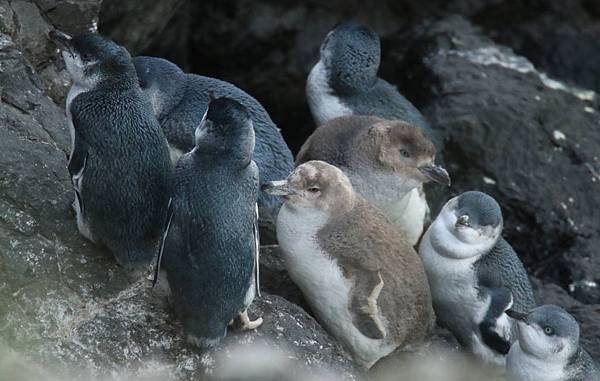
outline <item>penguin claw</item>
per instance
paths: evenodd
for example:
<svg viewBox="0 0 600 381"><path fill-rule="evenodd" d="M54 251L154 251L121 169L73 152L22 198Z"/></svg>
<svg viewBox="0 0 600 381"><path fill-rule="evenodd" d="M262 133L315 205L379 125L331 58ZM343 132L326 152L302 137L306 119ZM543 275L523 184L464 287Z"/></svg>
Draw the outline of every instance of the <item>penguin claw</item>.
<svg viewBox="0 0 600 381"><path fill-rule="evenodd" d="M237 325L237 329L240 331L247 331L256 329L262 325L263 321L262 316L254 320L250 320L247 311L243 311L235 318Z"/></svg>

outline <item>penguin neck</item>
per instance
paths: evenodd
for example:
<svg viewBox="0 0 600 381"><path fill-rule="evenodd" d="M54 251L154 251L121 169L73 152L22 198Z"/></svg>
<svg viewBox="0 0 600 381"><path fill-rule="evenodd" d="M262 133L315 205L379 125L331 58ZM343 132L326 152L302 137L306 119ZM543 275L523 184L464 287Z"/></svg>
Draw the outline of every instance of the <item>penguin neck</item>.
<svg viewBox="0 0 600 381"><path fill-rule="evenodd" d="M220 167L221 166L231 167L241 169L245 168L251 163L252 159L251 155L248 155L222 146L218 147L208 142L199 142L191 152L198 161L205 163L209 163L210 166Z"/></svg>
<svg viewBox="0 0 600 381"><path fill-rule="evenodd" d="M364 163L364 161L356 157L350 158L348 167L344 169L351 181L353 186L356 191L381 207L391 204L397 204L409 196L412 190L416 189L420 184L419 182L410 178L379 169L375 169Z"/></svg>
<svg viewBox="0 0 600 381"><path fill-rule="evenodd" d="M462 260L474 262L490 251L496 244L500 236L494 240L487 240L480 243L467 243L462 241L451 232L448 228L448 224L453 224L449 219L449 212L443 210L429 228L428 235L431 244L435 252L444 257L457 260Z"/></svg>
<svg viewBox="0 0 600 381"><path fill-rule="evenodd" d="M137 77L130 72L124 72L122 73L113 74L107 75L103 75L99 78L94 87L95 89L118 90L129 89L137 87L139 90L139 86L137 82Z"/></svg>
<svg viewBox="0 0 600 381"><path fill-rule="evenodd" d="M566 364L562 361L553 361L549 359L543 359L524 351L519 342L517 340L511 347L507 357L507 372L511 379L524 379L542 381L558 381L567 379Z"/></svg>

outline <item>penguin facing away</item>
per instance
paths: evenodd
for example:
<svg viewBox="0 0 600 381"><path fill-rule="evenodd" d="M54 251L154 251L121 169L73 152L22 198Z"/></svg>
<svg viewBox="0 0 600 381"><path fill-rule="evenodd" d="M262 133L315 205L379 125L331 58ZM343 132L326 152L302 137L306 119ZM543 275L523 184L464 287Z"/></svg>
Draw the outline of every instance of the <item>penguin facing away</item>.
<svg viewBox="0 0 600 381"><path fill-rule="evenodd" d="M194 148L194 132L206 111L210 97L227 97L235 100L246 108L251 117L256 135L256 143L253 159L259 167L261 182L274 180L286 177L293 168L293 157L280 132L262 105L250 95L230 83L216 79L193 74L186 74L176 65L167 60L153 57L140 56L133 59L138 74L140 85L147 97L152 103L155 113L168 140L174 162L181 154ZM259 197L259 206L264 207L275 215L281 200L262 193Z"/></svg>
<svg viewBox="0 0 600 381"><path fill-rule="evenodd" d="M336 117L355 115L372 115L387 119L397 119L421 127L440 151L443 143L416 107L401 94L396 87L377 76L380 64L381 52L379 36L368 27L354 22L343 22L335 26L326 36L321 44L319 61L312 69L306 82L306 94L313 118L317 127Z"/></svg>
<svg viewBox="0 0 600 381"><path fill-rule="evenodd" d="M75 192L74 208L80 233L90 241L107 246L122 266L129 270L140 270L149 264L155 252L170 193L171 171L168 148L164 136L149 104L139 88L134 67L126 49L99 35L93 34L84 34L72 37L57 31L52 31L49 36L60 48L68 71L73 81L67 97L66 110L72 142L68 167Z"/></svg>
<svg viewBox="0 0 600 381"><path fill-rule="evenodd" d="M432 327L434 319L429 288L423 267L415 251L391 225L381 213L354 191L349 180L340 169L321 161L310 161L298 166L287 179L264 184L262 190L285 199L277 219L277 235L283 254L286 267L293 281L299 286L307 301L325 328L349 348L358 363L368 368L397 348L421 341Z"/></svg>
<svg viewBox="0 0 600 381"><path fill-rule="evenodd" d="M175 188L157 266L161 280L167 279L170 299L176 314L182 322L188 342L201 348L207 348L218 344L225 335L230 322L237 320L243 329L254 329L262 323L262 317L254 321L249 320L246 310L253 300L258 288L258 221L257 201L259 189L258 168L252 160L254 145L254 133L252 120L246 108L231 98L218 98L210 102L206 115L196 130L196 147L179 158L175 171Z"/></svg>
<svg viewBox="0 0 600 381"><path fill-rule="evenodd" d="M303 145L297 156L297 164L312 160L322 160L338 167L350 178L353 188L371 203L381 209L391 222L401 230L410 244L415 245L421 236L429 208L421 187L425 182L433 182L450 185L450 177L444 168L434 163L436 154L435 148L431 141L418 126L395 120L388 120L373 116L348 116L333 119L316 129Z"/></svg>
<svg viewBox="0 0 600 381"><path fill-rule="evenodd" d="M511 310L505 312L516 321L518 326L517 341L513 343L507 357L507 372L511 380L516 381L600 381L600 369L591 357L579 344L579 326L576 320L562 308L552 305L544 305L524 313Z"/></svg>
<svg viewBox="0 0 600 381"><path fill-rule="evenodd" d="M515 338L514 325L504 312L509 309L522 312L531 310L535 305L534 295L525 268L512 248L501 236L503 222L500 207L494 199L485 193L472 191L462 194L448 201L421 240L419 252L429 279L434 307L439 325L450 330L463 347L488 364L504 366L506 354Z"/></svg>

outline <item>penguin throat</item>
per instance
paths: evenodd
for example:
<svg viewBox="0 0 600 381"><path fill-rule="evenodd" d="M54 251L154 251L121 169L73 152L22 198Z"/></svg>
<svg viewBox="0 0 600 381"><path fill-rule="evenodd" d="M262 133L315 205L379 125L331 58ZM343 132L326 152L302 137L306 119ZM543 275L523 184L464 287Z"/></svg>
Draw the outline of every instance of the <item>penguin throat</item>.
<svg viewBox="0 0 600 381"><path fill-rule="evenodd" d="M499 237L495 239L485 239L480 242L474 243L465 242L460 239L449 229L447 224L449 217L444 213L437 218L431 226L430 242L434 250L440 255L447 258L459 260L466 260L475 261L494 247ZM450 222L453 227L452 221Z"/></svg>

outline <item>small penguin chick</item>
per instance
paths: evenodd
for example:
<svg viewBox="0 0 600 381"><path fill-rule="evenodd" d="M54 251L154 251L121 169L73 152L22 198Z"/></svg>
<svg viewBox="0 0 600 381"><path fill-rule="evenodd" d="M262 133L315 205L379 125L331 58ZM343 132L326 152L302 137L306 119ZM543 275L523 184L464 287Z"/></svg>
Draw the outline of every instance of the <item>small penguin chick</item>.
<svg viewBox="0 0 600 381"><path fill-rule="evenodd" d="M511 308L518 311L527 311L535 306L532 289L526 272L522 263L511 247L501 236L503 221L500 207L493 198L483 192L466 192L448 201L422 238L419 250L431 287L433 303L439 324L449 329L462 346L487 363L503 366L506 355L514 338L514 325L503 312Z"/></svg>
<svg viewBox="0 0 600 381"><path fill-rule="evenodd" d="M450 177L444 168L435 164L436 151L431 141L418 126L395 120L388 120L372 116L350 116L333 119L316 129L299 151L296 162L298 164L312 160L321 160L341 168L349 177L355 190L373 204L381 209L393 223L399 227L411 244L415 245L422 233L428 208L427 202L420 190L421 184L432 181L446 185L450 185Z"/></svg>
<svg viewBox="0 0 600 381"><path fill-rule="evenodd" d="M259 249L257 200L259 191L258 168L252 160L254 145L254 129L249 114L243 105L230 98L217 98L209 103L208 109L196 131L196 147L179 158L175 171L176 184L168 222L164 227L163 242L157 267L164 269L174 310L182 322L189 342L204 349L219 343L225 335L230 324L246 329L256 329L262 322L262 317L251 322L246 311L259 290Z"/></svg>
<svg viewBox="0 0 600 381"><path fill-rule="evenodd" d="M73 81L66 100L66 111L71 137L71 149L68 166L75 193L74 206L79 232L91 241L108 247L122 266L129 270L144 271L155 252L170 193L171 169L166 141L148 103L144 98L138 85L135 70L127 49L100 35L88 33L71 37L59 31L52 31L49 36L60 47L67 69Z"/></svg>
<svg viewBox="0 0 600 381"><path fill-rule="evenodd" d="M379 211L354 191L349 179L340 169L322 161L309 161L297 167L287 180L276 181L265 184L262 190L285 199L277 219L277 234L287 269L292 279L300 288L309 304L325 328L348 347L357 361L365 367L369 367L395 349L423 340L434 322L429 289L422 265L413 248Z"/></svg>
<svg viewBox="0 0 600 381"><path fill-rule="evenodd" d="M507 373L512 381L595 381L600 380L600 371L589 354L579 345L579 338L580 332L578 323L571 315L562 308L552 305L544 305L525 313L511 310L506 311L507 315L516 321L518 328L517 341L512 344L507 359Z"/></svg>
<svg viewBox="0 0 600 381"><path fill-rule="evenodd" d="M306 94L311 112L316 124L320 125L336 117L354 115L371 115L389 119L398 119L418 126L424 130L428 137L432 139L438 150L442 149L442 143L420 112L394 86L377 76L379 68L381 51L379 36L367 26L352 22L344 22L335 26L327 35L321 44L319 61L312 69L307 79Z"/></svg>

